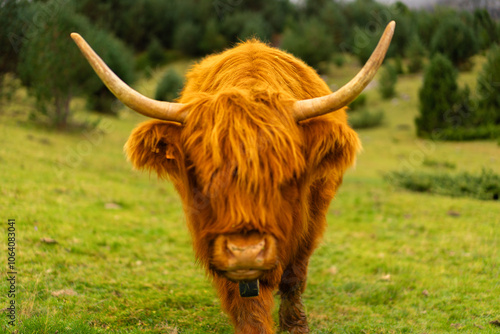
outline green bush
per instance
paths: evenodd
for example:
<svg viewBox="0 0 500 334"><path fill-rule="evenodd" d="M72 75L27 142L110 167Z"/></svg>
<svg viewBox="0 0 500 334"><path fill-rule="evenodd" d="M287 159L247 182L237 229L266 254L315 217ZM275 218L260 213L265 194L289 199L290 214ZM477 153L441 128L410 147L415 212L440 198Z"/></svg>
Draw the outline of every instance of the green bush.
<svg viewBox="0 0 500 334"><path fill-rule="evenodd" d="M396 68L393 66L388 64L383 67L379 76L378 88L382 98L387 99L394 97L396 94L395 88L397 83L398 76Z"/></svg>
<svg viewBox="0 0 500 334"><path fill-rule="evenodd" d="M220 32L225 36L228 41L237 41L240 34L243 29L245 21L249 19L254 13L244 11L246 12L236 12L225 16L221 23L221 27Z"/></svg>
<svg viewBox="0 0 500 334"><path fill-rule="evenodd" d="M444 21L439 27L431 41L431 52L433 56L439 53L446 55L453 63L456 66L464 65L468 61L470 57L476 54L478 50L478 44L477 39L474 35L474 30L457 18L452 18Z"/></svg>
<svg viewBox="0 0 500 334"><path fill-rule="evenodd" d="M435 168L439 168L454 169L456 168L456 164L448 161L439 161L427 158L425 158L422 164L425 166Z"/></svg>
<svg viewBox="0 0 500 334"><path fill-rule="evenodd" d="M183 78L173 69L169 69L164 75L160 81L157 87L155 95L156 100L168 101L172 101L176 100L179 96L184 84Z"/></svg>
<svg viewBox="0 0 500 334"><path fill-rule="evenodd" d="M4 101L12 101L15 97L18 90L22 88L21 81L11 73L7 73L0 76L0 107ZM0 115L5 110L0 109Z"/></svg>
<svg viewBox="0 0 500 334"><path fill-rule="evenodd" d="M30 3L26 0L20 0L16 1L2 1L0 5L0 45L2 45L2 50L0 53L0 76L4 73L11 72L15 72L19 61L19 52L21 49L23 43L26 39L26 30L24 29L26 25L24 12Z"/></svg>
<svg viewBox="0 0 500 334"><path fill-rule="evenodd" d="M500 23L497 23L496 34L496 42L497 44L500 43Z"/></svg>
<svg viewBox="0 0 500 334"><path fill-rule="evenodd" d="M414 16L415 27L415 31L418 36L427 50L429 50L429 46L437 28L439 21L434 18L436 14L426 11L420 11L418 14Z"/></svg>
<svg viewBox="0 0 500 334"><path fill-rule="evenodd" d="M270 41L272 33L272 26L268 24L260 13L248 11L241 11L243 12L238 12L226 17L222 23L221 31L229 41L236 41L245 40L252 37L255 37L263 41Z"/></svg>
<svg viewBox="0 0 500 334"><path fill-rule="evenodd" d="M272 31L272 27L265 21L262 15L255 13L252 14L244 24L243 27L238 36L239 40L246 40L252 38L256 38L262 41L267 42L271 40Z"/></svg>
<svg viewBox="0 0 500 334"><path fill-rule="evenodd" d="M485 139L483 140L500 138L500 125L494 125L490 124L488 125L481 125L473 127L457 127L447 128L443 129L436 133L433 138L436 139L454 141L463 141L478 140Z"/></svg>
<svg viewBox="0 0 500 334"><path fill-rule="evenodd" d="M384 121L385 115L383 111L370 111L366 109L362 109L362 110L354 112L349 114L348 123L355 129L362 129L373 128L381 125Z"/></svg>
<svg viewBox="0 0 500 334"><path fill-rule="evenodd" d="M158 38L164 47L171 47L174 33L178 28L181 22L185 21L190 17L185 14L193 15L197 11L193 9L192 1L184 0L123 0L119 1L69 0L77 3L77 12L87 17L101 29L112 32L116 36L138 51L145 51L153 38Z"/></svg>
<svg viewBox="0 0 500 334"><path fill-rule="evenodd" d="M147 51L141 53L136 56L135 63L135 68L137 72L144 72L147 78L150 78L153 73L153 66L150 59L150 56ZM180 51L173 49L168 50L163 50L163 59L162 64L166 64L184 59L185 59L185 55Z"/></svg>
<svg viewBox="0 0 500 334"><path fill-rule="evenodd" d="M198 46L201 39L202 31L200 26L191 21L185 21L179 26L174 35L174 48L181 51L187 55L197 55L199 51Z"/></svg>
<svg viewBox="0 0 500 334"><path fill-rule="evenodd" d="M500 124L500 46L496 45L491 48L491 49L487 56L487 60L478 76L477 87L478 95L478 108L480 108L479 120L477 121L483 124L487 123Z"/></svg>
<svg viewBox="0 0 500 334"><path fill-rule="evenodd" d="M311 18L301 22L295 27L286 29L283 36L281 48L291 53L300 58L310 65L318 70L324 69L323 64L331 59L334 53L335 49L332 39L328 33L326 27L322 22L315 18Z"/></svg>
<svg viewBox="0 0 500 334"><path fill-rule="evenodd" d="M150 66L155 67L159 66L163 64L164 64L165 60L166 59L164 50L162 45L158 39L156 38L152 38L151 42L150 42L146 51Z"/></svg>
<svg viewBox="0 0 500 334"><path fill-rule="evenodd" d="M474 22L475 34L479 42L479 47L484 50L490 47L493 43L498 42L500 37L498 34L496 24L490 15L488 10L485 8L477 8L474 12Z"/></svg>
<svg viewBox="0 0 500 334"><path fill-rule="evenodd" d="M357 58L360 64L363 65L367 62L376 46L377 46L378 40L376 37L369 34L364 30L358 27L354 27L353 40L352 52Z"/></svg>
<svg viewBox="0 0 500 334"><path fill-rule="evenodd" d="M366 106L367 99L367 95L363 93L361 93L354 101L349 104L349 109L353 111L358 110Z"/></svg>
<svg viewBox="0 0 500 334"><path fill-rule="evenodd" d="M160 41L155 37L153 37L147 48L145 52L138 54L135 61L136 69L139 72L144 72L147 78L150 78L153 72L153 69L159 67L164 64L172 60L168 53L172 50L167 51L164 49Z"/></svg>
<svg viewBox="0 0 500 334"><path fill-rule="evenodd" d="M217 22L215 19L211 18L208 22L205 27L203 36L201 41L200 46L201 51L205 54L220 51L225 48L228 44L226 39L223 34L219 31L219 27Z"/></svg>
<svg viewBox="0 0 500 334"><path fill-rule="evenodd" d="M419 93L420 103L420 114L416 119L417 135L421 137L424 136L430 136L434 132L451 126L450 122L453 118L454 107L459 103L459 91L457 83L457 73L452 63L444 55L438 54L433 57L424 74L424 81Z"/></svg>
<svg viewBox="0 0 500 334"><path fill-rule="evenodd" d="M500 137L500 84L500 51L498 47L491 50L486 63L478 79L478 100L472 100L468 86L461 90L457 86L456 80L457 74L451 62L439 54L434 56L425 72L424 83L420 91L420 116L416 119L417 131L418 136L427 137L431 136L435 139L442 140L465 141L479 139L494 139Z"/></svg>
<svg viewBox="0 0 500 334"><path fill-rule="evenodd" d="M303 3L303 9L308 16L313 16L321 14L324 9L325 9L326 5L329 1L327 0L304 0Z"/></svg>
<svg viewBox="0 0 500 334"><path fill-rule="evenodd" d="M484 170L484 168L478 176L467 172L464 172L454 175L439 173L408 172L404 171L391 172L384 175L384 178L393 185L412 191L419 192L424 192L454 197L470 197L482 200L498 200L500 196L500 175L496 174L491 170Z"/></svg>
<svg viewBox="0 0 500 334"><path fill-rule="evenodd" d="M332 58L331 60L336 66L340 68L344 65L346 60L344 56L340 53L335 53Z"/></svg>
<svg viewBox="0 0 500 334"><path fill-rule="evenodd" d="M322 4L316 7L320 9L317 15L325 25L329 34L330 38L333 39L335 45L341 45L341 43L346 43L350 35L350 26L348 22L348 18L344 15L343 10L343 6L339 3L335 1L326 1L326 4Z"/></svg>
<svg viewBox="0 0 500 334"><path fill-rule="evenodd" d="M261 0L260 2L263 6L262 10L260 10L264 17L266 21L272 27L273 33L282 33L286 22L287 18L296 15L297 11L297 7L291 1L287 0ZM250 2L244 2L250 5L256 2L254 1Z"/></svg>
<svg viewBox="0 0 500 334"><path fill-rule="evenodd" d="M403 64L403 60L401 56L399 55L398 55L394 57L394 61L393 66L396 73L398 75L404 74L405 72Z"/></svg>
<svg viewBox="0 0 500 334"><path fill-rule="evenodd" d="M18 70L23 84L28 87L28 92L36 98L37 106L31 116L34 119L51 124L59 128L66 128L70 119L70 103L73 96L85 92L92 92L99 88L99 81L76 47L69 38L69 34L74 31L80 32L83 36L87 36L91 30L89 22L85 17L75 14L72 6L58 6L57 0L44 3L35 2L31 4L25 13L27 20L33 20L37 14L45 12L49 9L57 8L52 15L46 17L46 24L42 26L30 26L28 33L32 38L26 40L21 49Z"/></svg>
<svg viewBox="0 0 500 334"><path fill-rule="evenodd" d="M423 68L423 63L426 52L425 47L417 34L415 34L411 39L406 51L406 55L409 61L408 66L408 71L411 73L415 73L420 72Z"/></svg>
<svg viewBox="0 0 500 334"><path fill-rule="evenodd" d="M35 97L37 102L37 107L31 117L49 123L59 128L66 128L71 117L70 102L74 96L85 95L93 108L101 111L110 112L112 102L116 100L96 75L70 37L70 33L76 31L86 38L93 47L114 72L128 83L132 82L134 78L134 67L132 54L121 42L105 31L93 28L89 21L83 16L75 13L74 8L71 2L62 7L57 0L53 0L44 3L35 2L30 5L25 14L28 20L33 20L41 13L52 13L46 17L45 25L33 25L28 32L30 39L25 41L21 50L18 71L24 85L28 87L29 93Z"/></svg>

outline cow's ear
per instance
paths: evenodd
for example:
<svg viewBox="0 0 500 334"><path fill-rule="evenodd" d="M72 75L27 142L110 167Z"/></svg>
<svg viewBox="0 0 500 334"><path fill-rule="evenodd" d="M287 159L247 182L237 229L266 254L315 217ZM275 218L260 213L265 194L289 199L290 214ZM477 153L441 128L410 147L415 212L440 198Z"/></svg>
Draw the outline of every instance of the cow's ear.
<svg viewBox="0 0 500 334"><path fill-rule="evenodd" d="M356 155L361 149L361 143L355 131L347 125L344 111L338 111L339 115L327 115L301 123L304 138L306 145L306 155L309 169L313 174L313 178L321 178L326 176L331 173L335 173L341 178L346 169L354 165L356 160Z"/></svg>
<svg viewBox="0 0 500 334"><path fill-rule="evenodd" d="M180 138L182 127L175 123L153 120L142 123L134 129L127 142L124 148L128 158L136 169L154 171L158 174L158 176L163 178L168 175L176 177L179 172L183 157L180 142Z"/></svg>

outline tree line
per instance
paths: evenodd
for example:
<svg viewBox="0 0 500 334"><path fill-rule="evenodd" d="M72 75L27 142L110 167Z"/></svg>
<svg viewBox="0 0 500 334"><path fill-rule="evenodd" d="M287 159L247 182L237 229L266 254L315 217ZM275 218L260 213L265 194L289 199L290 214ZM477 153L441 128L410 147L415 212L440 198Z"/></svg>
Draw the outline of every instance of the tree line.
<svg viewBox="0 0 500 334"><path fill-rule="evenodd" d="M471 56L488 49L500 40L500 24L492 19L487 10L477 9L472 12L440 7L432 11L412 10L400 2L393 5L384 5L372 0L357 0L350 2L330 0L306 0L297 4L288 0L113 0L106 1L84 0L2 0L0 4L0 42L3 46L0 55L0 76L6 73L14 73L36 98L38 111L64 128L71 113L69 103L74 96L86 96L89 109L104 112L113 112L113 99L85 62L69 38L69 32L79 31L117 74L130 84L146 69L183 57L198 57L230 47L242 40L254 37L289 51L321 72L332 62L341 66L346 53L354 54L362 64L368 59L386 24L391 20L397 20L397 29L387 57L408 59L410 72L422 71L425 57L443 53L456 69L467 68Z"/></svg>

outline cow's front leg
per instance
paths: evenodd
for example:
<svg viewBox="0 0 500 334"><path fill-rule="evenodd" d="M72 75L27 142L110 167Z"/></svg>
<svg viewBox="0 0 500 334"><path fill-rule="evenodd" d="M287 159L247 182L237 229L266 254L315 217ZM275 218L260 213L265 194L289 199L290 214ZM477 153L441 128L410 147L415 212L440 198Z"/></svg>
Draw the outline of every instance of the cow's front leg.
<svg viewBox="0 0 500 334"><path fill-rule="evenodd" d="M303 260L287 267L283 273L279 288L281 300L279 315L280 330L292 333L309 333L309 330L306 316L302 302L301 296L306 286L306 282L308 259L303 259Z"/></svg>
<svg viewBox="0 0 500 334"><path fill-rule="evenodd" d="M229 314L234 325L236 334L270 334L274 333L273 328L273 322L271 312L274 303L272 287L266 285L261 283L258 297L240 297L238 284L221 277L215 277L215 284L224 310Z"/></svg>

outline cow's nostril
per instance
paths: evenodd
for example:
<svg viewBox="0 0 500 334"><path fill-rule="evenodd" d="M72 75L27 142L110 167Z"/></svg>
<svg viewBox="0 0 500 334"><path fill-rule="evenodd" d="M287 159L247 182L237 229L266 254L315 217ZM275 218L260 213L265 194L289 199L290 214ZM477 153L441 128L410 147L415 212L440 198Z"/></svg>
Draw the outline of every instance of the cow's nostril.
<svg viewBox="0 0 500 334"><path fill-rule="evenodd" d="M229 245L229 250L233 252L243 252L248 248L244 247L238 247L233 245Z"/></svg>

